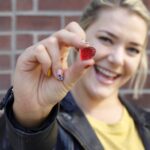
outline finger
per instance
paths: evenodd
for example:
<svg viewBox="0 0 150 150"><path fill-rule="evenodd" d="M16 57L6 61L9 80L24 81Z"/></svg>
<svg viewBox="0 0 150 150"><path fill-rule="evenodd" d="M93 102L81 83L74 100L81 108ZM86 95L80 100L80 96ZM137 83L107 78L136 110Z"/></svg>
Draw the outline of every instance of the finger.
<svg viewBox="0 0 150 150"><path fill-rule="evenodd" d="M68 31L74 33L77 35L79 36L77 37L81 38L82 43L83 42L85 42L86 46L89 46L86 44L88 43L84 41L86 41L85 38L86 40L86 36L85 32L77 22L72 22L70 23L64 28ZM65 58L63 59L64 61L65 62L66 62L66 58L67 58L69 54L69 50L68 53L63 53L62 58ZM67 68L66 66L65 68Z"/></svg>
<svg viewBox="0 0 150 150"><path fill-rule="evenodd" d="M52 36L43 41L43 43L47 50L51 58L52 62L52 70L53 74L57 79L59 75L57 74L62 73L64 73L57 70L62 70L61 54L60 51L61 51L59 45L59 43L56 37Z"/></svg>
<svg viewBox="0 0 150 150"><path fill-rule="evenodd" d="M67 58L69 54L69 49L70 47L74 47L78 49L81 48L88 46L86 45L88 44L84 42L81 37L79 33L81 31L78 31L78 32L72 29L73 32L70 32L71 30L71 27L67 27L68 30L65 29L61 30L54 34L54 37L56 37L60 44L61 49L60 53L62 62L63 62L63 67L66 68L67 68ZM70 31L68 31L69 29Z"/></svg>
<svg viewBox="0 0 150 150"><path fill-rule="evenodd" d="M78 35L75 33L70 32L64 29L57 32L52 36L48 38L43 42L48 51L50 56L51 56L52 62L52 66L53 74L54 74L56 78L64 76L63 75L63 67L67 68L67 59L69 51L68 47L70 46L77 47L85 47L86 44L79 40Z"/></svg>
<svg viewBox="0 0 150 150"><path fill-rule="evenodd" d="M68 91L69 90L70 90L77 81L85 74L88 69L89 68L95 64L94 59L90 59L85 61L83 61L78 58L77 61L76 61L66 70L65 75L64 84Z"/></svg>
<svg viewBox="0 0 150 150"><path fill-rule="evenodd" d="M57 38L61 45L62 46L66 46L78 48L82 48L87 46L87 42L86 44L82 39L81 36L76 33L71 32L65 29L63 29L57 32L52 36L55 36Z"/></svg>
<svg viewBox="0 0 150 150"><path fill-rule="evenodd" d="M47 51L47 48L42 44L38 45L35 49L35 57L40 64L41 64L42 68L42 69L45 74L46 75L50 77L51 75L51 68L50 70L52 63L51 57Z"/></svg>
<svg viewBox="0 0 150 150"><path fill-rule="evenodd" d="M64 68L67 68L67 64L66 62L69 52L68 48L69 46L78 48L82 48L86 46L88 46L86 42L84 42L85 40L86 35L85 34L84 30L81 28L79 24L75 22L72 22L68 24L65 28L66 29L61 30L54 34L60 42L61 44L61 52L60 50L61 59L63 63Z"/></svg>
<svg viewBox="0 0 150 150"><path fill-rule="evenodd" d="M83 30L77 22L72 22L68 24L68 25L64 28L70 32L75 33L76 33L81 40L85 41L86 37L85 31Z"/></svg>
<svg viewBox="0 0 150 150"><path fill-rule="evenodd" d="M22 68L23 71L29 71L34 70L36 66L41 65L42 67L42 69L45 75L47 75L49 68L51 68L51 59L45 47L41 44L37 44L37 45L30 47L24 51L24 53L18 58L17 65L18 65L20 66L17 68Z"/></svg>

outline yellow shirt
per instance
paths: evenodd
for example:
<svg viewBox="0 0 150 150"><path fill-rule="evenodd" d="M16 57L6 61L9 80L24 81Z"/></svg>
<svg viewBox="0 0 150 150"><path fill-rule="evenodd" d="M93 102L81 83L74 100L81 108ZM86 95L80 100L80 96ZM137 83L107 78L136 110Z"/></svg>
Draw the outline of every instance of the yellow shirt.
<svg viewBox="0 0 150 150"><path fill-rule="evenodd" d="M143 144L139 136L137 131L133 120L125 108L122 119L117 123L115 124L107 124L96 119L91 117L92 116L87 115L87 118L94 130L97 136L101 142L105 150L144 150Z"/></svg>

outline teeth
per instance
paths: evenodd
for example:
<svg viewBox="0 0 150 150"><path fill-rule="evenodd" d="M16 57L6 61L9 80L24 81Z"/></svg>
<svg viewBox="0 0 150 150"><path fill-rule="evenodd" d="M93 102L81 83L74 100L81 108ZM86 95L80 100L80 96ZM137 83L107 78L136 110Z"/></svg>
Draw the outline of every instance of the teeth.
<svg viewBox="0 0 150 150"><path fill-rule="evenodd" d="M117 76L117 75L109 71L99 67L96 67L97 71L98 71L107 76L113 78Z"/></svg>

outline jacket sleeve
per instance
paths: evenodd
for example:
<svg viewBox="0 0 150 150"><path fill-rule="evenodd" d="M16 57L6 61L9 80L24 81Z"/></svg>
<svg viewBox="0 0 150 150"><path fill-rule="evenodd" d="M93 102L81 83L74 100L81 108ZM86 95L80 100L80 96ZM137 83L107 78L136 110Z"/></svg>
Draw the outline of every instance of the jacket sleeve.
<svg viewBox="0 0 150 150"><path fill-rule="evenodd" d="M56 118L58 111L58 104L55 106L47 118L42 124L40 127L36 128L25 128L19 124L15 118L14 117L12 109L13 100L13 96L11 96L7 102L5 106L5 112L6 124L7 132L6 134L8 135L10 143L13 148L13 150L49 150L53 149L56 143L57 139L57 125Z"/></svg>

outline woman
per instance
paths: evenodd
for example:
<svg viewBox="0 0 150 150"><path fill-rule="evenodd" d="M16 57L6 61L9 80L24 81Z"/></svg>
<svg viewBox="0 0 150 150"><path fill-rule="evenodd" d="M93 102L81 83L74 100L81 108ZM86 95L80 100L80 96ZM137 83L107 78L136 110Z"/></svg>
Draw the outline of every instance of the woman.
<svg viewBox="0 0 150 150"><path fill-rule="evenodd" d="M13 91L14 93L14 101L12 96L6 96L6 112L8 120L8 135L15 138L13 148L20 150L28 149L45 150L55 149L60 150L77 150L81 149L92 150L119 150L134 149L139 150L150 149L149 138L150 140L150 114L138 108L128 100L127 101L119 96L119 89L129 81L133 81L134 85L134 97L138 97L139 90L143 86L147 71L146 49L149 26L149 17L148 13L141 0L93 0L88 6L81 18L80 24L73 22L68 25L63 29L58 31L48 38L32 46L25 50L18 60L14 77ZM82 60L82 52L88 49L91 52L90 46L97 50L90 59ZM67 59L69 54L70 61L68 67Z"/></svg>

